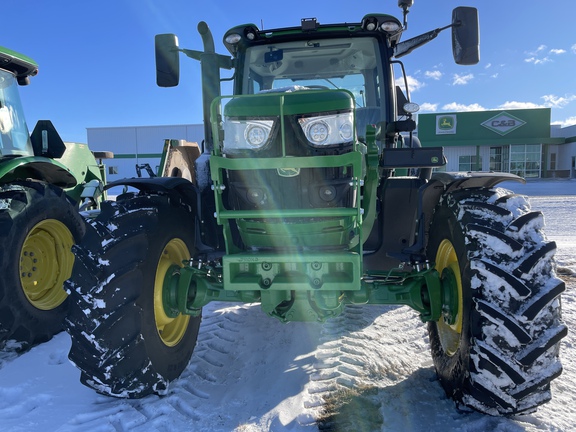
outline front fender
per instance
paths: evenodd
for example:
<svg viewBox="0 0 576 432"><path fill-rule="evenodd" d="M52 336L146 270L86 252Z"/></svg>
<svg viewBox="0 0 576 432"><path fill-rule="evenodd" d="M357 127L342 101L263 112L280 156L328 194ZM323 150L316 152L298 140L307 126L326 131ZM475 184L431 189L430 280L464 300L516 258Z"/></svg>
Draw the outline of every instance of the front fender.
<svg viewBox="0 0 576 432"><path fill-rule="evenodd" d="M522 183L527 183L523 178L513 174L500 172L435 172L428 183L422 188L421 192L422 212L427 224L431 219L432 214L442 195L449 192L459 189L483 187L491 188L500 183L506 181L516 181Z"/></svg>
<svg viewBox="0 0 576 432"><path fill-rule="evenodd" d="M7 160L0 163L0 183L6 183L21 179L33 179L43 181L65 189L73 187L77 185L77 181L74 176L66 166L55 160L38 156L27 156Z"/></svg>
<svg viewBox="0 0 576 432"><path fill-rule="evenodd" d="M196 205L199 192L197 187L190 181L181 177L165 177L139 178L127 178L114 181L107 184L104 189L108 190L114 187L123 186L133 187L143 192L152 193L161 193L176 194L182 197L188 203L192 202Z"/></svg>
<svg viewBox="0 0 576 432"><path fill-rule="evenodd" d="M211 249L216 250L222 248L224 244L222 230L216 225L216 219L212 217L215 211L214 200L214 193L208 188L201 192L198 187L190 181L181 177L154 177L152 178L130 178L118 180L110 183L105 186L105 190L115 187L122 186L132 187L144 193L160 193L167 194L181 200L195 210L197 227L197 232L199 235L196 240L198 250L206 251Z"/></svg>
<svg viewBox="0 0 576 432"><path fill-rule="evenodd" d="M526 183L525 179L514 174L499 172L437 172L432 175L430 183L438 182L443 185L446 192L449 192L456 189L482 187L490 188L504 181L516 181L522 183Z"/></svg>

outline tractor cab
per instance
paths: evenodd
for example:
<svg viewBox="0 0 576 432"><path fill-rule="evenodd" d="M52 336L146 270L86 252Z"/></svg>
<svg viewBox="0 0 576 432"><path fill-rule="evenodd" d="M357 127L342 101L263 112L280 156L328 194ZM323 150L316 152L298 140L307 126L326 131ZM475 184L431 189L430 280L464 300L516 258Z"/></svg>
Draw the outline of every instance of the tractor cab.
<svg viewBox="0 0 576 432"><path fill-rule="evenodd" d="M298 120L311 145L321 147L339 145L353 141L356 136L361 141L365 141L366 125L391 120L398 116L396 107L387 95L390 90L389 83L394 81L389 59L393 53L390 46L392 31L397 35L391 39L397 41L402 24L397 19L389 15L377 15L369 18L386 22L387 32L368 30L366 16L362 23L322 26L314 19L303 19L300 27L278 30L257 31L254 25L240 26L229 30L224 37L224 44L236 60L236 69L234 77L234 94L241 95L305 91L319 91L336 90L345 92L350 96L351 104L346 115L340 110L330 112L320 105L321 101L329 99L328 95L312 94L309 99L316 102L316 112L322 112L323 121L317 122L312 118Z"/></svg>
<svg viewBox="0 0 576 432"><path fill-rule="evenodd" d="M237 70L235 94L255 94L269 92L287 92L307 90L345 90L353 94L358 136L365 137L365 126L369 123L375 124L385 118L386 107L382 106L385 78L390 72L383 68L382 54L378 39L373 37L352 37L350 32L334 39L316 33L312 39L310 34L303 34L303 40L281 42L247 46L239 56L242 70ZM318 126L307 129L308 134L314 134L312 141L323 141L329 133L325 126ZM339 126L344 129L338 131L349 141L352 130L350 123Z"/></svg>

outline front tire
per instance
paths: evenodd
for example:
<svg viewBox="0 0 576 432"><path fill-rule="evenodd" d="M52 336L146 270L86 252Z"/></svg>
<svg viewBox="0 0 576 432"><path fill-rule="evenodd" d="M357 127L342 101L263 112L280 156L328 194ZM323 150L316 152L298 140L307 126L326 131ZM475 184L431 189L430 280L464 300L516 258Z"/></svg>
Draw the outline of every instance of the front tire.
<svg viewBox="0 0 576 432"><path fill-rule="evenodd" d="M84 234L84 223L78 212L68 200L62 189L40 182L25 181L4 185L0 189L0 275L0 346L9 341L15 341L19 350L25 350L36 344L47 341L54 335L63 330L63 324L68 305L67 295L63 288L64 281L71 275L74 259L71 248Z"/></svg>
<svg viewBox="0 0 576 432"><path fill-rule="evenodd" d="M68 358L81 370L81 382L101 393L111 396L137 398L153 393L165 394L169 382L179 377L188 364L197 340L200 318L180 314L174 317L165 313L162 301L164 277L174 265L182 266L184 261L188 261L194 252L194 217L188 208L164 196L144 195L125 199L119 202L105 202L99 215L89 223L83 243L74 248L77 259L72 277L66 284L73 302L66 323L73 342Z"/></svg>
<svg viewBox="0 0 576 432"><path fill-rule="evenodd" d="M560 374L562 369L559 359L560 340L568 333L560 318L560 293L565 289L564 284L555 274L553 258L555 244L546 240L542 232L543 218L540 213L531 211L526 199L503 189L465 189L445 195L435 211L429 234L428 257L433 260L445 283L451 287L451 301L440 320L428 324L432 356L439 379L447 394L461 406L466 406L491 415L508 415L533 411L551 398L550 382Z"/></svg>

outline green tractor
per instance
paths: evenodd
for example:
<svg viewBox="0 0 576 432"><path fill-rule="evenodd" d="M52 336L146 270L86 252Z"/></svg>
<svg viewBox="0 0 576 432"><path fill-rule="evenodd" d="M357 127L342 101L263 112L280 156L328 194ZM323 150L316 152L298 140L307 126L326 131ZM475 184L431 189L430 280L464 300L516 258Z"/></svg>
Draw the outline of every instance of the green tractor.
<svg viewBox="0 0 576 432"><path fill-rule="evenodd" d="M22 350L49 339L56 333L62 331L68 302L63 283L71 274L74 258L71 248L84 234L84 222L79 213L79 205L95 208L103 190L104 170L85 144L64 143L50 121L40 120L30 136L18 91L18 85L27 85L38 72L38 66L31 58L0 46L0 241L3 245L0 252L0 346ZM96 155L101 158L110 157L106 152Z"/></svg>
<svg viewBox="0 0 576 432"><path fill-rule="evenodd" d="M212 301L259 302L264 313L283 321L321 322L339 315L347 304L408 305L428 324L433 361L443 388L457 403L490 414L507 415L530 411L550 399L550 382L561 373L558 344L567 331L560 318L560 296L565 284L556 276L553 258L555 244L544 238L542 214L531 211L526 198L496 186L500 181L524 180L511 174L487 172L463 173L433 172L446 164L442 148L422 147L414 134L416 104L396 84L395 69L407 80L399 58L451 28L455 62L470 65L479 61L477 9L456 7L450 25L401 42L411 1L400 1L404 22L388 14L367 14L360 22L322 25L315 19L303 19L298 27L262 30L251 24L232 28L223 37L230 55L216 54L210 29L203 21L197 26L205 48L200 51L179 48L174 34L156 36L157 84L166 87L179 84L179 53L201 61L205 134L203 145L167 141L157 177L128 179L111 184L131 188L113 202L103 202L100 213L92 220L81 243L75 247L76 261L67 288L73 300L65 326L73 339L69 358L81 371L81 382L101 393L119 397L138 398L152 393L165 394L170 381L178 378L189 362L197 339L203 306ZM233 95L221 96L221 81L232 81ZM221 77L221 69L233 71L232 79Z"/></svg>

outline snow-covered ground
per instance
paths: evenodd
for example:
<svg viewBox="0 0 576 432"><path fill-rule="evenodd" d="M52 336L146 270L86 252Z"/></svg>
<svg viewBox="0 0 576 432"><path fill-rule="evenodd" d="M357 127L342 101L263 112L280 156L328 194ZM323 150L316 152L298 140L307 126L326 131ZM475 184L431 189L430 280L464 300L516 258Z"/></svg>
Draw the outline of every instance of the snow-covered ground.
<svg viewBox="0 0 576 432"><path fill-rule="evenodd" d="M101 396L79 383L79 371L66 359L71 342L66 332L20 356L8 351L0 353L0 430L5 431L242 431L309 431L318 429L314 422L328 398L341 414L333 430L352 431L576 431L576 336L572 331L562 342L563 375L553 382L553 400L533 414L507 419L457 411L451 400L446 398L433 370L425 327L408 307L349 306L342 316L323 325L300 323L283 324L265 315L258 305L237 305L214 303L206 307L198 344L190 364L180 379L173 383L166 397L151 396L140 400L122 400ZM576 326L576 180L530 182L526 185L511 183L505 187L531 196L532 207L544 213L547 225L546 232L558 244L557 261L561 275L568 284L562 299L564 320L571 330ZM350 390L336 394L332 390L337 381Z"/></svg>

